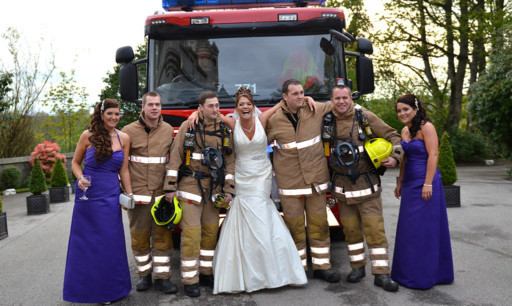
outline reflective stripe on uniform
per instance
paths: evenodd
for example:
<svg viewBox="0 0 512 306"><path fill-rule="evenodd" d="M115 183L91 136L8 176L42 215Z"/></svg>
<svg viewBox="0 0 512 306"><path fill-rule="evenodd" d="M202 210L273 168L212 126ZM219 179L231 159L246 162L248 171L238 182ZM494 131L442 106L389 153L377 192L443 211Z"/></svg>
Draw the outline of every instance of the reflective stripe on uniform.
<svg viewBox="0 0 512 306"><path fill-rule="evenodd" d="M199 195L194 194L187 192L181 191L177 191L176 194L179 198L180 197L194 201L199 203L202 201L202 197Z"/></svg>
<svg viewBox="0 0 512 306"><path fill-rule="evenodd" d="M149 157L135 156L131 155L129 159L131 160L129 161L147 164L160 164L169 162L167 157Z"/></svg>
<svg viewBox="0 0 512 306"><path fill-rule="evenodd" d="M349 251L352 251L362 249L364 248L364 246L363 242L359 243L353 244L348 244L348 246L347 246Z"/></svg>
<svg viewBox="0 0 512 306"><path fill-rule="evenodd" d="M198 271L187 271L189 272L182 271L182 278L192 278L198 274Z"/></svg>
<svg viewBox="0 0 512 306"><path fill-rule="evenodd" d="M329 247L317 248L319 247L311 247L310 249L312 253L319 254L329 254Z"/></svg>
<svg viewBox="0 0 512 306"><path fill-rule="evenodd" d="M200 263L200 267L212 267L212 261L205 261L201 260Z"/></svg>
<svg viewBox="0 0 512 306"><path fill-rule="evenodd" d="M312 263L318 265L329 264L330 261L329 258L318 258L312 257Z"/></svg>
<svg viewBox="0 0 512 306"><path fill-rule="evenodd" d="M372 260L371 263L372 261L372 266L377 267L385 267L389 266L389 261L387 260Z"/></svg>
<svg viewBox="0 0 512 306"><path fill-rule="evenodd" d="M301 261L303 266L306 267L307 265L307 259L304 259Z"/></svg>
<svg viewBox="0 0 512 306"><path fill-rule="evenodd" d="M343 188L339 187L335 187L334 190L335 192L340 194L345 195L346 198L353 198L365 196L373 194L371 188L363 189L364 190L350 191L344 192ZM379 187L376 183L374 186L374 189L375 191L379 189Z"/></svg>
<svg viewBox="0 0 512 306"><path fill-rule="evenodd" d="M201 249L200 252L200 256L208 256L213 257L215 253L215 250L209 250Z"/></svg>
<svg viewBox="0 0 512 306"><path fill-rule="evenodd" d="M184 267L193 267L197 265L198 263L198 261L196 260L191 260L187 261L183 260L181 262L181 266Z"/></svg>
<svg viewBox="0 0 512 306"><path fill-rule="evenodd" d="M198 160L202 160L204 159L204 155L200 153L192 153L191 158L191 159Z"/></svg>
<svg viewBox="0 0 512 306"><path fill-rule="evenodd" d="M139 256L134 256L135 260L138 262L145 262L149 260L150 256L149 254L145 255Z"/></svg>
<svg viewBox="0 0 512 306"><path fill-rule="evenodd" d="M153 261L156 263L169 263L170 261L170 257L166 256L153 256Z"/></svg>
<svg viewBox="0 0 512 306"><path fill-rule="evenodd" d="M319 193L323 191L328 189L329 187L329 182L325 183L319 185L315 187L315 190Z"/></svg>
<svg viewBox="0 0 512 306"><path fill-rule="evenodd" d="M157 273L161 273L170 272L170 266L156 266L154 267L153 268L153 272Z"/></svg>
<svg viewBox="0 0 512 306"><path fill-rule="evenodd" d="M365 259L365 253L360 253L362 254L354 255L350 255L349 257L351 262L360 261Z"/></svg>
<svg viewBox="0 0 512 306"><path fill-rule="evenodd" d="M166 175L167 176L177 177L178 175L178 171L174 170L167 170Z"/></svg>
<svg viewBox="0 0 512 306"><path fill-rule="evenodd" d="M386 248L374 248L369 250L371 255L384 255L388 254L388 252Z"/></svg>
<svg viewBox="0 0 512 306"><path fill-rule="evenodd" d="M152 198L151 196L139 195L133 195L133 198L136 203L143 202L147 203L151 202L151 198Z"/></svg>
<svg viewBox="0 0 512 306"><path fill-rule="evenodd" d="M234 180L234 175L230 174L226 174L228 175L225 175L225 180Z"/></svg>
<svg viewBox="0 0 512 306"><path fill-rule="evenodd" d="M142 266L137 266L137 270L140 272L142 272L146 271L150 269L152 265L152 262L151 262L147 264Z"/></svg>
<svg viewBox="0 0 512 306"><path fill-rule="evenodd" d="M298 249L299 256L302 256L306 254L306 250L304 249L300 249L299 251Z"/></svg>
<svg viewBox="0 0 512 306"><path fill-rule="evenodd" d="M278 189L280 195L311 195L312 193L312 189L310 188L305 188L303 189Z"/></svg>
<svg viewBox="0 0 512 306"><path fill-rule="evenodd" d="M321 135L319 135L311 139L300 142L293 142L285 144L278 144L276 140L275 145L278 149L291 149L295 148L300 149L308 147L320 142L321 140Z"/></svg>

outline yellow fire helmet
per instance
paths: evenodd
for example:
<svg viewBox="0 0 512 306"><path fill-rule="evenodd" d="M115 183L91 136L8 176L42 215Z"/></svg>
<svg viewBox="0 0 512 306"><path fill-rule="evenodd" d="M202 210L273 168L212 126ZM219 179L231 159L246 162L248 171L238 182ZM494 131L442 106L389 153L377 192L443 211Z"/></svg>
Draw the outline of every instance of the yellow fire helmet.
<svg viewBox="0 0 512 306"><path fill-rule="evenodd" d="M180 222L182 214L182 208L179 202L175 196L173 199L173 204L166 200L165 196L159 196L156 200L153 206L152 205L151 213L154 219L156 224L162 226L170 223L177 224Z"/></svg>
<svg viewBox="0 0 512 306"><path fill-rule="evenodd" d="M393 147L391 143L383 138L372 138L365 142L364 148L371 160L375 167L376 168L380 168L382 160L386 159L391 155Z"/></svg>

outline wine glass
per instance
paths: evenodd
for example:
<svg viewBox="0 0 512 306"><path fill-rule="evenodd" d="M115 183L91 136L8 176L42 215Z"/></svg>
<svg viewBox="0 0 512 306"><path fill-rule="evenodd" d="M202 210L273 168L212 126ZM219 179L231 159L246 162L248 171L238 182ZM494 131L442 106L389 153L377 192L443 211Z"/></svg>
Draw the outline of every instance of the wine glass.
<svg viewBox="0 0 512 306"><path fill-rule="evenodd" d="M86 196L86 191L90 185L91 183L91 176L89 175L83 175L82 180L81 178L82 184L82 185L84 188L84 192L82 196L78 199L84 200L88 200L88 198Z"/></svg>

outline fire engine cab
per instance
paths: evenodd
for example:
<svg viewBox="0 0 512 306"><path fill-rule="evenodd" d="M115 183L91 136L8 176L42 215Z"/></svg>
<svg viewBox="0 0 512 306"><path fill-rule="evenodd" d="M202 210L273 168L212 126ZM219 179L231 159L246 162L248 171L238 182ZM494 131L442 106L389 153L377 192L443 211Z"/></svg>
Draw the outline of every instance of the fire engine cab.
<svg viewBox="0 0 512 306"><path fill-rule="evenodd" d="M208 90L218 92L222 114L228 115L234 112L235 93L240 86L251 88L257 108L264 110L282 100L281 84L286 80L292 78L302 81L306 95L318 102L329 101L333 86L344 83L353 89L355 99L374 91L374 76L372 60L366 56L373 53L372 43L366 38L355 39L350 33L345 32L345 15L341 8L322 7L323 2L284 0L163 0L163 8L167 11L147 17L145 24L145 35L147 39L147 58L135 61L132 47L122 47L117 50L116 61L123 64L120 73L121 100L128 102L139 102L139 94L154 90L162 96L162 113L164 120L177 129L197 107L197 100L201 92ZM340 226L336 201L328 199L329 223L334 226ZM146 85L141 91L138 87L137 65L146 64ZM353 67L347 67L347 57L354 57ZM355 51L345 51L345 45L355 45ZM355 84L350 77L355 77Z"/></svg>

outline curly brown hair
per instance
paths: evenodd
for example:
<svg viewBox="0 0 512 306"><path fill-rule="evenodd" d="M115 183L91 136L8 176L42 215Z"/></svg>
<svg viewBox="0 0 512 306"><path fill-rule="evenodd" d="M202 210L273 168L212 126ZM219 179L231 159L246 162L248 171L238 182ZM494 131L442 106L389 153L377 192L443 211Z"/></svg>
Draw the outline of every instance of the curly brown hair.
<svg viewBox="0 0 512 306"><path fill-rule="evenodd" d="M235 95L235 105L236 107L241 97L246 97L254 106L254 103L253 96L251 90L245 87L240 87L237 91Z"/></svg>
<svg viewBox="0 0 512 306"><path fill-rule="evenodd" d="M409 129L410 134L412 138L416 137L417 133L421 130L421 126L427 122L431 122L430 118L427 115L425 107L422 101L419 100L416 95L410 94L406 94L399 97L395 105L395 110L397 113L397 103L403 103L409 105L413 109L418 109L416 114L411 121L412 125Z"/></svg>
<svg viewBox="0 0 512 306"><path fill-rule="evenodd" d="M89 140L96 151L95 156L96 160L100 163L111 157L113 153L112 148L112 144L111 137L108 131L105 126L104 122L101 117L101 115L106 109L113 108L120 108L119 103L114 99L106 99L97 104L94 109L94 112L91 116L91 120L90 125L88 129L92 134L89 138Z"/></svg>

